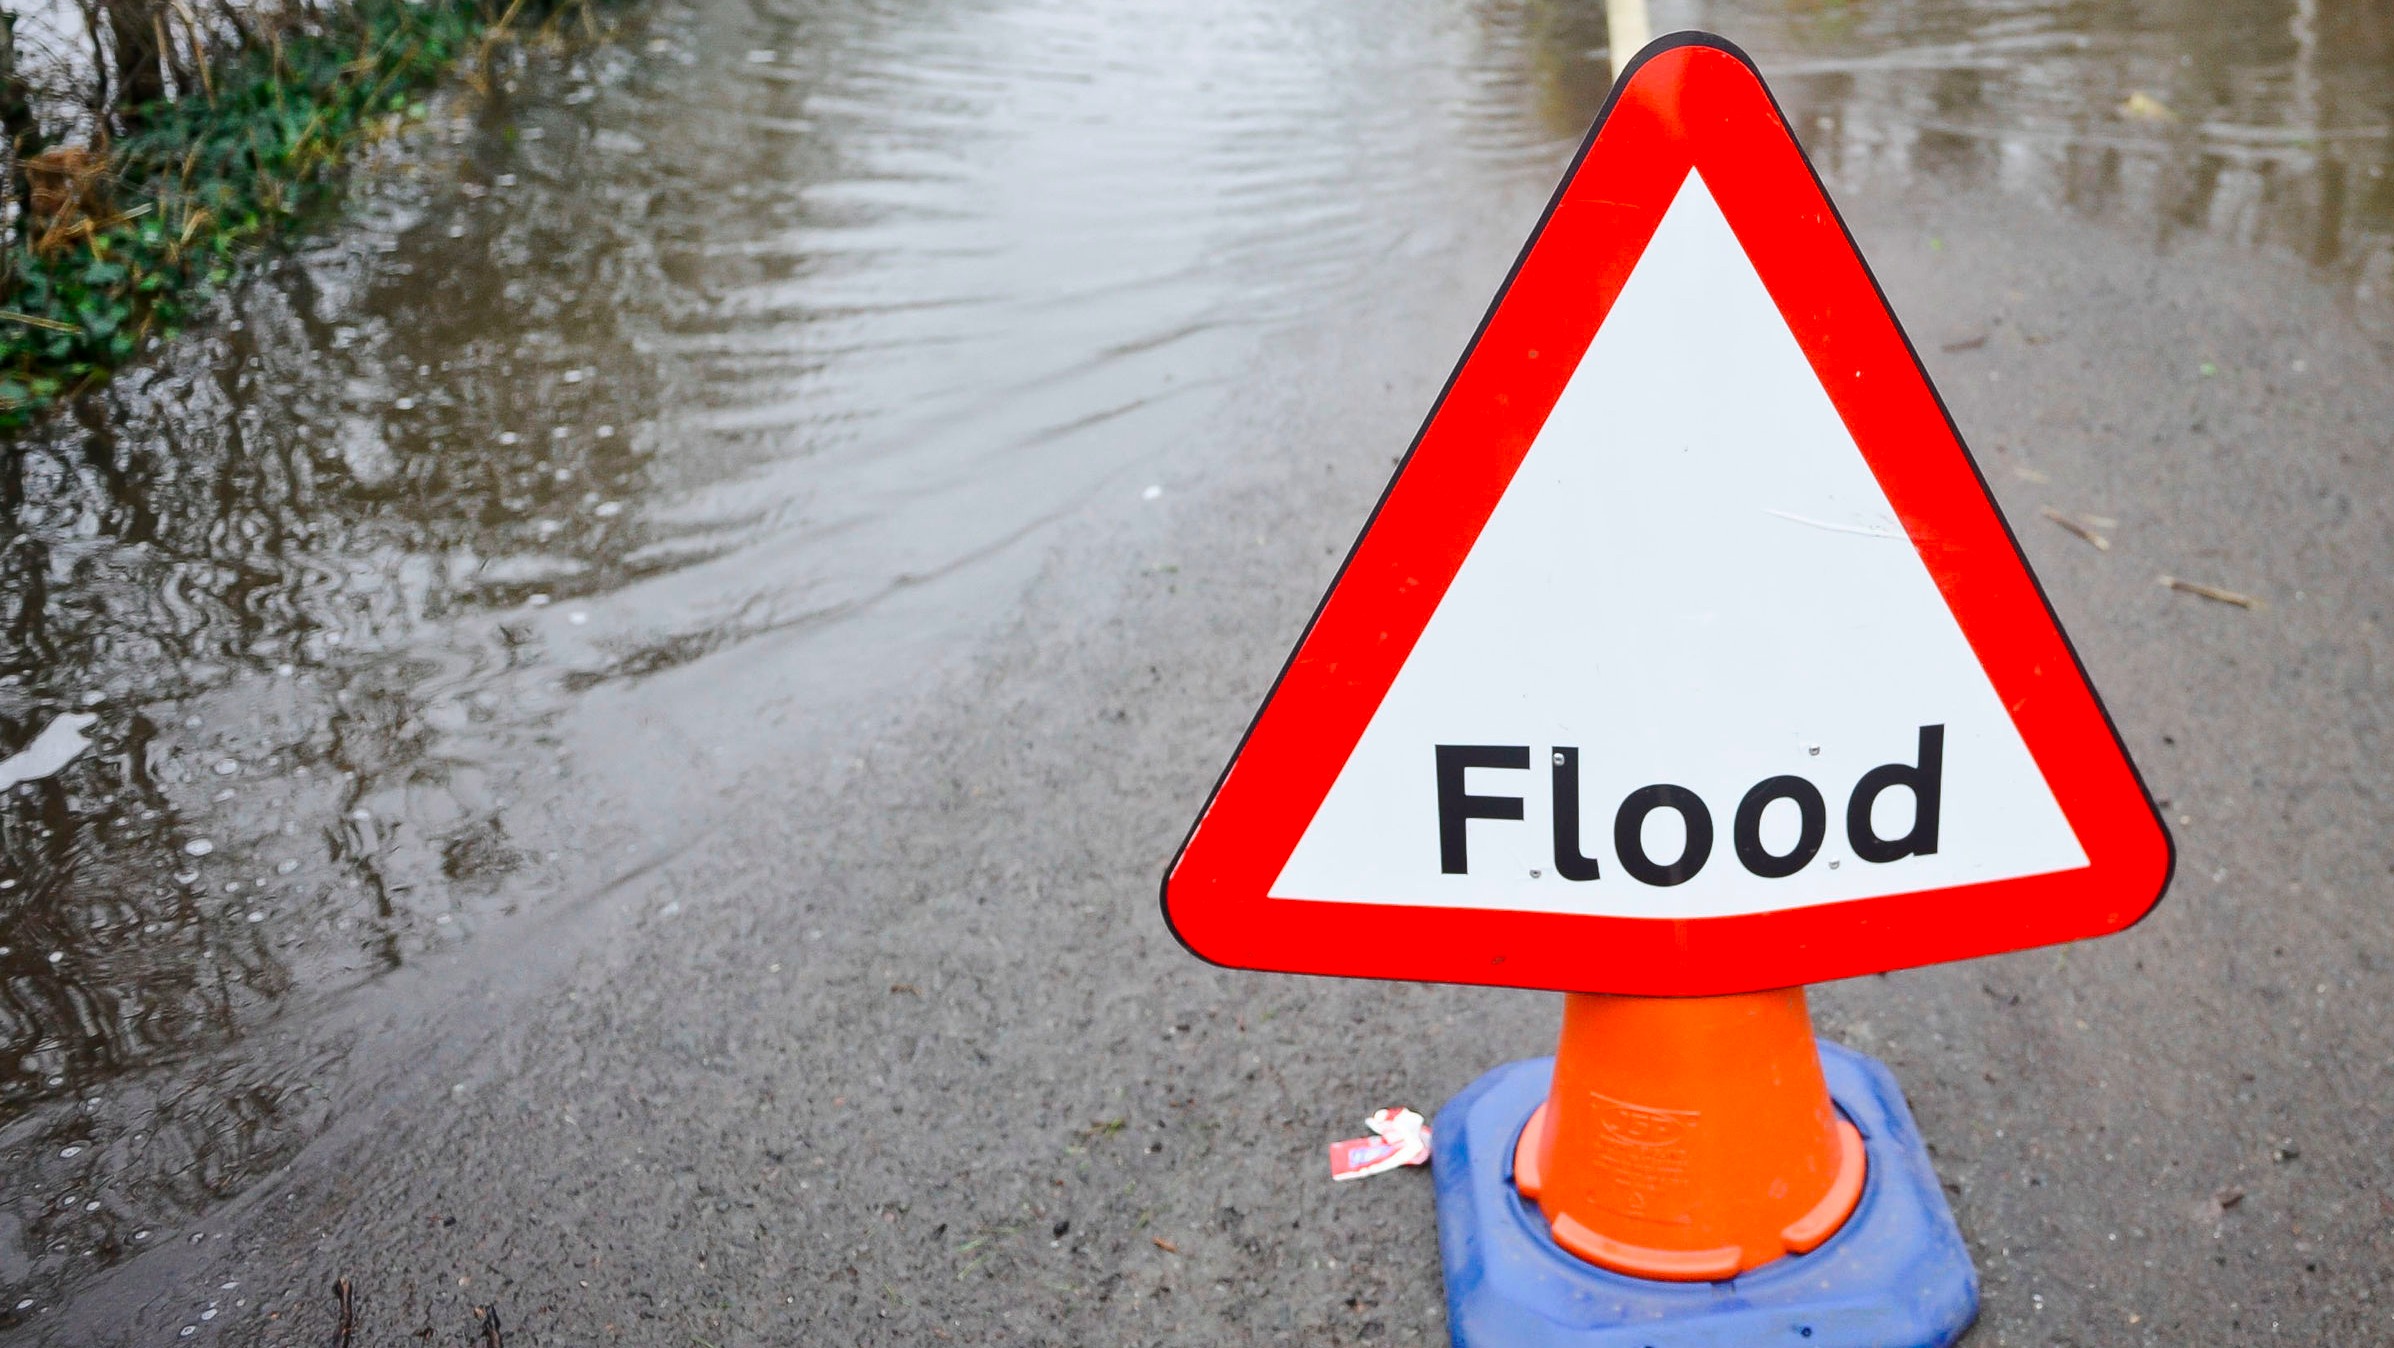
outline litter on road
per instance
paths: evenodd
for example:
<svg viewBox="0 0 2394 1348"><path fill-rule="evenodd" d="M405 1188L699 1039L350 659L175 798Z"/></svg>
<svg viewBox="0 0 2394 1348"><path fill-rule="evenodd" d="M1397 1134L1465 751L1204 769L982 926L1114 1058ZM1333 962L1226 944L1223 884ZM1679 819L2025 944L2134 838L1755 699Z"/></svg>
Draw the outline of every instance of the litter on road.
<svg viewBox="0 0 2394 1348"><path fill-rule="evenodd" d="M1332 1181L1347 1181L1384 1173L1400 1168L1424 1165L1430 1161L1430 1130L1423 1116L1409 1107L1381 1108L1364 1121L1372 1136L1331 1143L1329 1154Z"/></svg>

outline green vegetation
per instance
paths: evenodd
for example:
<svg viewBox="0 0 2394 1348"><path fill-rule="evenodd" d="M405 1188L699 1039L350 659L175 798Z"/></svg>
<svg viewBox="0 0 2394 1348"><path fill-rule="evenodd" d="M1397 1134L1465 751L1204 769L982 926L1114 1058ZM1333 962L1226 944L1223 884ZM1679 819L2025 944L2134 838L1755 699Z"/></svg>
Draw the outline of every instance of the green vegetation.
<svg viewBox="0 0 2394 1348"><path fill-rule="evenodd" d="M572 0L517 0L502 14L475 0L361 0L308 30L286 28L200 70L193 93L129 110L126 130L104 154L67 149L17 157L17 184L23 209L0 266L0 426L21 424L39 406L99 382L156 336L171 335L231 274L239 256L291 228L337 196L345 163L357 147L425 114L424 94L460 61L486 67L496 46L519 21L548 19Z"/></svg>

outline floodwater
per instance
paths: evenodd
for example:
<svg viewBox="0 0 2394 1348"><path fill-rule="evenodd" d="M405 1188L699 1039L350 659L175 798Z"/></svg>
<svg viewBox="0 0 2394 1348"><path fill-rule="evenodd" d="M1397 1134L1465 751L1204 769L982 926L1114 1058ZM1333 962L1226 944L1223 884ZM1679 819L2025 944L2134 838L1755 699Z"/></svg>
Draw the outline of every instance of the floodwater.
<svg viewBox="0 0 2394 1348"><path fill-rule="evenodd" d="M12 523L0 561L0 748L20 750L64 716L90 716L88 749L0 798L0 1328L32 1319L91 1274L253 1189L340 1114L358 1063L408 1045L343 1023L343 1006L382 978L449 959L504 965L528 915L555 941L589 895L708 836L710 806L762 772L835 780L889 698L970 652L1073 511L1204 471L1203 426L1272 334L1324 322L1391 269L1431 267L1484 200L1535 204L1603 96L1602 3L1249 0L1202 6L1021 0L698 0L635 9L611 41L544 45L491 97L458 96L370 163L348 216L245 282L215 322L11 449L0 485ZM2368 0L1799 3L1656 3L1656 27L1709 26L1757 54L1835 191L2005 193L2106 221L2163 249L2193 234L2283 253L2320 272L2382 329L2394 304L2394 14Z"/></svg>

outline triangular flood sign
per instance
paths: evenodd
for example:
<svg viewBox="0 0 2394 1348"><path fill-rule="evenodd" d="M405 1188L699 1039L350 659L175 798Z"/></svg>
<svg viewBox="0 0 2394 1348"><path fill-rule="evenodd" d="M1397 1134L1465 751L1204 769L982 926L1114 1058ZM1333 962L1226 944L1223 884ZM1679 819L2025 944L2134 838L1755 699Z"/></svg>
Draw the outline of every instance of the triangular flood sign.
<svg viewBox="0 0 2394 1348"><path fill-rule="evenodd" d="M1222 964L1288 971L1688 996L1798 984L2108 933L2136 921L2159 899L2171 867L2170 841L2109 721L1919 364L1771 98L1745 56L1714 37L1692 35L1658 44L1628 71L1165 881L1166 918L1195 953Z"/></svg>

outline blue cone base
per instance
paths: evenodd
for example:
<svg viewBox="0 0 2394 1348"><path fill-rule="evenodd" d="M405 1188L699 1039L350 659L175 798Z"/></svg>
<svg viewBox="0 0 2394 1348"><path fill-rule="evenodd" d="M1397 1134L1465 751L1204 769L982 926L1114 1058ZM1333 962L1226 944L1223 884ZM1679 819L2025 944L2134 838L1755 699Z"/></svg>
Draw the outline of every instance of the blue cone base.
<svg viewBox="0 0 2394 1348"><path fill-rule="evenodd" d="M1877 1060L1825 1041L1819 1045L1830 1095L1865 1139L1869 1171L1858 1207L1838 1233L1806 1255L1784 1257L1729 1281L1710 1283L1657 1282L1616 1274L1582 1261L1554 1244L1543 1216L1512 1185L1512 1156L1520 1132L1549 1089L1553 1059L1520 1060L1488 1072L1439 1110L1432 1151L1451 1342L1458 1348L1939 1348L1957 1341L1976 1316L1978 1289L1976 1274L1895 1077Z"/></svg>

